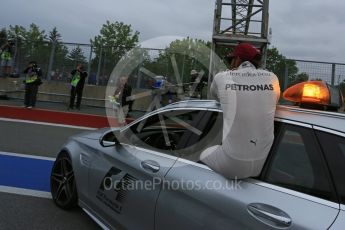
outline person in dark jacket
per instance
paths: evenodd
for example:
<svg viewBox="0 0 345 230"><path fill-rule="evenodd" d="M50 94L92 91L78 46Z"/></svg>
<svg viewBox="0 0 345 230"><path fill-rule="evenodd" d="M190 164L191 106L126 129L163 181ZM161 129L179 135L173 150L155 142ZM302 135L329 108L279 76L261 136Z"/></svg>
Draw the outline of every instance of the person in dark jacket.
<svg viewBox="0 0 345 230"><path fill-rule="evenodd" d="M71 72L71 89L70 100L69 109L74 109L75 97L77 96L76 108L80 111L80 107L82 98L83 89L85 84L85 79L86 79L88 75L86 71L84 69L83 65L79 64L78 64L76 69Z"/></svg>
<svg viewBox="0 0 345 230"><path fill-rule="evenodd" d="M5 77L9 77L11 73L11 70L13 65L13 61L15 50L14 49L15 44L13 41L9 40L8 42L1 47L0 48L0 56L2 71L2 75Z"/></svg>
<svg viewBox="0 0 345 230"><path fill-rule="evenodd" d="M30 61L26 69L24 70L24 74L26 74L26 77L24 81L25 85L25 99L24 101L25 107L30 109L34 107L35 107L39 85L42 84L41 78L42 74L42 72L40 68L38 68L37 63L34 61Z"/></svg>
<svg viewBox="0 0 345 230"><path fill-rule="evenodd" d="M132 110L132 105L133 101L129 99L132 93L132 88L128 83L128 77L124 76L122 76L119 80L119 82L114 94L115 98L119 101L121 108L119 112L119 122L121 123L125 123L125 118L127 117L128 113L128 112Z"/></svg>

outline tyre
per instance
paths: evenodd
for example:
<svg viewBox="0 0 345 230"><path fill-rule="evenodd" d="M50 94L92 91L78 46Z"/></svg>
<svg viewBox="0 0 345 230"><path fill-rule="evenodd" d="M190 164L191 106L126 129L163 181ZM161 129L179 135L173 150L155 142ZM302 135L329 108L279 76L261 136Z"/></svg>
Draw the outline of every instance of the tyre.
<svg viewBox="0 0 345 230"><path fill-rule="evenodd" d="M52 198L55 204L59 207L67 210L76 207L78 199L77 192L76 184L71 160L68 154L62 151L58 156L53 166L50 179L50 185Z"/></svg>

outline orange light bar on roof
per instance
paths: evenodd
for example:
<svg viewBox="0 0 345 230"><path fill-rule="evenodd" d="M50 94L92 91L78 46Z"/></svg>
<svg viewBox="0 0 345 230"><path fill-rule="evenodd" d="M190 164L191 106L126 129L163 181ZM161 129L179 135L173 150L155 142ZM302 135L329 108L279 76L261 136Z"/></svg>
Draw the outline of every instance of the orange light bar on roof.
<svg viewBox="0 0 345 230"><path fill-rule="evenodd" d="M330 95L328 87L325 82L319 81L309 81L307 82L303 82L290 87L283 93L283 98L289 101L300 103L307 103L323 105L329 105L330 101Z"/></svg>

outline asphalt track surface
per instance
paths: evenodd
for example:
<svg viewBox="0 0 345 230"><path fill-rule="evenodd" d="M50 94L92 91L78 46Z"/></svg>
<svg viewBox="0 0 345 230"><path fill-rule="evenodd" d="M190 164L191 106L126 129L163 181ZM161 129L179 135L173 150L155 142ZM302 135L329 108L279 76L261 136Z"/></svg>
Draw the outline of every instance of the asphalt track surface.
<svg viewBox="0 0 345 230"><path fill-rule="evenodd" d="M25 195L11 194L11 192L0 192L0 230L22 230L28 230L33 229L37 230L56 229L87 229L100 229L97 224L80 209L78 208L71 211L65 211L58 208L54 205L51 199ZM0 152L5 152L16 153L46 157L55 158L61 147L68 139L72 135L87 131L87 130L78 128L64 127L22 122L12 120L0 119ZM7 176L12 178L1 178L0 182L5 183L15 183L15 174L20 174L21 170L17 170L6 163L6 160L12 160L7 156L3 156L0 160L3 169L0 173L6 176L6 170L11 171ZM44 183L47 188L47 179L50 175L41 175L45 179ZM35 182L25 181L26 184L34 185ZM49 170L49 168L42 168L39 170ZM28 162L30 159L23 158ZM36 178L31 180L40 180ZM10 162L18 162L13 160Z"/></svg>
<svg viewBox="0 0 345 230"><path fill-rule="evenodd" d="M80 129L46 125L40 125L33 123L10 121L6 120L4 121L0 119L0 136L1 134L0 143L0 151L42 156L51 157L56 157L61 147L67 141L69 137L82 132L86 132L87 130Z"/></svg>

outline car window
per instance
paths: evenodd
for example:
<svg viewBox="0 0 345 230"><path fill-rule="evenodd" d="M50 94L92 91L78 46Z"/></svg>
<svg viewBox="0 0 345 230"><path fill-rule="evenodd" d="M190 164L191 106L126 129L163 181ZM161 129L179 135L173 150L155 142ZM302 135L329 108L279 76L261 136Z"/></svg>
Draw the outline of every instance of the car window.
<svg viewBox="0 0 345 230"><path fill-rule="evenodd" d="M274 146L271 151L268 164L267 165L262 179L269 183L287 188L314 196L330 200L334 199L326 167L316 140L311 130L306 128L289 125L286 125L279 137L275 142Z"/></svg>
<svg viewBox="0 0 345 230"><path fill-rule="evenodd" d="M190 131L198 135L203 135L202 131L197 129L194 124L199 118L200 110L177 110L175 111L169 111L153 115L148 118L141 121L131 126L128 130L125 135L130 139L131 144L148 148L152 148L156 150L174 150L180 148L180 142L185 133Z"/></svg>
<svg viewBox="0 0 345 230"><path fill-rule="evenodd" d="M198 119L192 125L202 132L199 136L197 133L190 131L185 132L184 136L182 137L178 147L175 151L179 153L177 154L182 158L196 162L198 162L201 154L204 150L212 146L216 145L220 145L222 141L223 132L222 128L223 122L223 117L221 112L211 111L201 111Z"/></svg>
<svg viewBox="0 0 345 230"><path fill-rule="evenodd" d="M331 173L337 189L338 194L340 197L341 204L345 204L345 179L344 175L345 161L345 138L331 134L323 132L317 132L317 135L322 146L323 151L329 165Z"/></svg>

